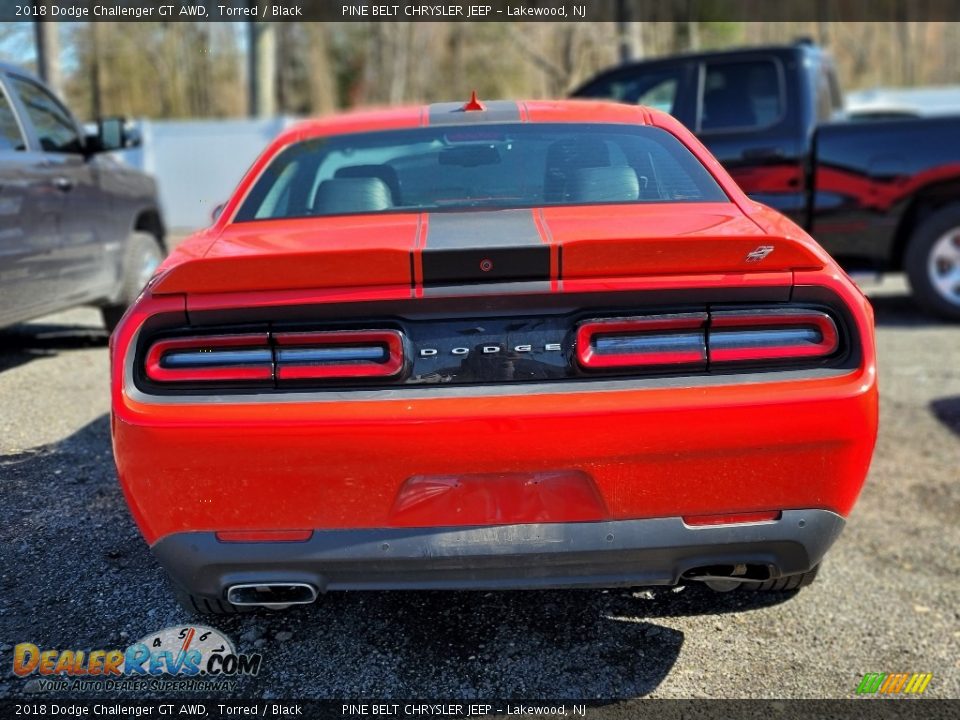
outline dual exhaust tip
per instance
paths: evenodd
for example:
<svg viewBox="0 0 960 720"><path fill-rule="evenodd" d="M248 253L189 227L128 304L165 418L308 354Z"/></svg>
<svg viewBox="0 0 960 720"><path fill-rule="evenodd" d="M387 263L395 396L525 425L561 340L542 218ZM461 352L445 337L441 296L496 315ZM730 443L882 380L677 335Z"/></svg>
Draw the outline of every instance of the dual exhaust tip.
<svg viewBox="0 0 960 720"><path fill-rule="evenodd" d="M294 605L314 603L318 595L315 587L307 583L280 582L267 584L261 583L236 584L228 587L226 597L229 603L239 606L248 606L265 607L273 609L281 609Z"/></svg>

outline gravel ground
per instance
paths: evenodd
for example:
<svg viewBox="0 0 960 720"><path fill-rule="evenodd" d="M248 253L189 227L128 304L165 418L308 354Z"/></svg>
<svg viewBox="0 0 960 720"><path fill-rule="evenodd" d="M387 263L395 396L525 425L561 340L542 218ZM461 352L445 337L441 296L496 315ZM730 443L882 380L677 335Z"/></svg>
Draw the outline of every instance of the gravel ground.
<svg viewBox="0 0 960 720"><path fill-rule="evenodd" d="M420 697L632 698L637 697L850 697L862 673L881 671L934 672L927 696L960 698L958 546L960 539L960 327L941 324L914 311L898 278L875 290L881 366L881 434L870 479L848 527L830 554L817 583L795 596L716 595L694 587L629 591L348 593L325 597L316 605L283 614L264 613L203 621L232 637L241 652L262 652L265 664L258 677L240 681L236 697ZM10 673L13 646L21 641L65 649L122 647L147 633L192 620L175 602L164 577L134 528L116 483L109 440L107 339L93 310L75 310L0 333L0 587L0 697L30 696L37 686Z"/></svg>

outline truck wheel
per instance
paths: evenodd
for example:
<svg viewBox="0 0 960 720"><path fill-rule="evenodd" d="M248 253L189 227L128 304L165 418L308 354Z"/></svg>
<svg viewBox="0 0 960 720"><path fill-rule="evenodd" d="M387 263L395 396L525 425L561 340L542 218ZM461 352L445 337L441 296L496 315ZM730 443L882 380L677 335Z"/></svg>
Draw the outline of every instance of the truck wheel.
<svg viewBox="0 0 960 720"><path fill-rule="evenodd" d="M960 204L953 204L935 212L924 220L915 230L907 246L904 258L904 264L915 300L924 309L949 320L960 321Z"/></svg>
<svg viewBox="0 0 960 720"><path fill-rule="evenodd" d="M123 284L117 303L103 306L101 312L106 328L110 333L115 329L127 308L137 297L163 259L163 251L157 239L149 233L136 231L128 238L123 265Z"/></svg>
<svg viewBox="0 0 960 720"><path fill-rule="evenodd" d="M237 606L222 600L213 600L192 595L176 587L175 592L178 601L184 609L193 614L206 615L217 615L221 616L252 612L255 608L248 606Z"/></svg>

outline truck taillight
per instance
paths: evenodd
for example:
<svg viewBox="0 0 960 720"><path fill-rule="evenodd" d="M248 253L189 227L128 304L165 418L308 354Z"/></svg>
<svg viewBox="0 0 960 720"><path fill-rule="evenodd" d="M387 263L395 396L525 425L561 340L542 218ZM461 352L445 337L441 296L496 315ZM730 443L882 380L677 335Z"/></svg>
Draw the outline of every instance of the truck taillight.
<svg viewBox="0 0 960 720"><path fill-rule="evenodd" d="M577 359L582 368L593 370L661 366L682 366L687 367L706 366L705 329L707 313L683 313L683 314L604 319L582 323L577 329L576 338Z"/></svg>
<svg viewBox="0 0 960 720"><path fill-rule="evenodd" d="M717 365L820 360L834 355L840 349L840 334L833 318L824 311L810 309L775 308L771 309L722 310L705 313L685 313L590 320L579 324L576 334L576 356L580 367L586 370L624 370L632 368L651 370L681 368L687 369L706 368Z"/></svg>
<svg viewBox="0 0 960 720"><path fill-rule="evenodd" d="M402 370L404 362L403 342L401 333L393 330L364 330L360 331L336 331L285 333L273 335L276 345L276 369L278 381L312 379L347 379L352 378L389 377L397 374Z"/></svg>
<svg viewBox="0 0 960 720"><path fill-rule="evenodd" d="M158 340L152 344L146 356L145 369L148 379L157 382L226 382L271 380L273 376L273 356L268 333L183 337Z"/></svg>

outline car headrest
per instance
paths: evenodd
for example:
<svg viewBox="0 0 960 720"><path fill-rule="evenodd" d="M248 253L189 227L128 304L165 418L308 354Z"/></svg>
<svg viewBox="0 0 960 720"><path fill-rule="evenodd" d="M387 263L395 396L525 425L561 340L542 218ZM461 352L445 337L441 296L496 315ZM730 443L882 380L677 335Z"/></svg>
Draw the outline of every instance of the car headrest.
<svg viewBox="0 0 960 720"><path fill-rule="evenodd" d="M395 169L389 165L366 164L341 167L334 173L334 178L377 178L383 181L391 191L391 200L394 205L399 204L400 192L399 178Z"/></svg>
<svg viewBox="0 0 960 720"><path fill-rule="evenodd" d="M639 200L640 184L637 174L632 168L625 166L582 168L572 173L567 185L567 200L580 203L603 202L627 202Z"/></svg>
<svg viewBox="0 0 960 720"><path fill-rule="evenodd" d="M371 177L362 178L339 178L323 181L318 187L313 206L314 214L344 214L387 210L393 206L390 189L382 179Z"/></svg>
<svg viewBox="0 0 960 720"><path fill-rule="evenodd" d="M544 199L549 202L559 202L563 200L571 174L581 168L610 166L610 155L607 143L598 138L584 137L575 141L567 139L554 142L547 148Z"/></svg>

